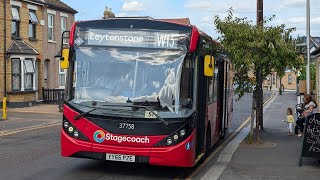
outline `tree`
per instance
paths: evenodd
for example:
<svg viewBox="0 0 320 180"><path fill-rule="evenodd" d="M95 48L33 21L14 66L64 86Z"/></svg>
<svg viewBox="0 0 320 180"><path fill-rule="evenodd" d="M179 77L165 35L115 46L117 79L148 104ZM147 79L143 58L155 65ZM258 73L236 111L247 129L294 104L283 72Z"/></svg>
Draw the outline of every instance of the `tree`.
<svg viewBox="0 0 320 180"><path fill-rule="evenodd" d="M237 85L235 91L238 95L239 100L247 90L257 86L262 87L262 80L258 83L257 78L249 76L248 72L253 72L259 78L257 74L257 69L261 70L260 76L263 78L273 72L279 71L280 75L286 68L290 69L299 66L300 62L298 56L299 54L296 50L294 42L295 41L290 34L295 30L292 28L286 28L285 24L274 26L265 26L273 20L275 16L270 17L264 20L264 25L253 25L251 21L246 18L241 18L233 16L233 10L229 8L228 15L223 19L215 15L214 22L217 31L220 35L219 39L225 51L228 51L235 71L234 77L234 81ZM263 129L262 110L257 110L256 124L260 126L255 130ZM257 97L258 100L263 98L263 90L261 89L261 94L254 91L253 96ZM256 104L262 106L262 102L257 101ZM258 134L255 139L258 140Z"/></svg>

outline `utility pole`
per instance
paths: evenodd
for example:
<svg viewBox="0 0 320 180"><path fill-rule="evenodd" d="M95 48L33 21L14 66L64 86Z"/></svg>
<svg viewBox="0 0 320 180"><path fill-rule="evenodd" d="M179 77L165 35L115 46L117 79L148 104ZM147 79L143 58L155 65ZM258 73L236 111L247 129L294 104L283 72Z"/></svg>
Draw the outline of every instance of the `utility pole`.
<svg viewBox="0 0 320 180"><path fill-rule="evenodd" d="M4 88L3 92L2 107L2 117L5 121L7 118L7 91L6 86L7 80L6 73L7 75L6 67L7 69L6 60L7 62L6 55L6 31L7 33L6 28L7 28L6 25L7 18L6 15L6 0L3 0L4 6L4 24L3 30L4 36L4 47L3 45L4 56L3 60L4 60L3 68L4 76Z"/></svg>
<svg viewBox="0 0 320 180"><path fill-rule="evenodd" d="M256 103L257 107L256 112L256 131L261 130L263 130L263 92L262 85L263 81L262 72L262 68L260 64L256 64L258 65L256 68L256 79L257 83L256 90L257 96ZM257 0L257 26L261 26L262 29L263 27L263 0Z"/></svg>
<svg viewBox="0 0 320 180"><path fill-rule="evenodd" d="M306 9L306 16L307 20L305 21L307 22L306 25L306 34L307 32L306 36L307 50L307 59L306 76L306 84L307 94L310 94L310 0L307 0Z"/></svg>

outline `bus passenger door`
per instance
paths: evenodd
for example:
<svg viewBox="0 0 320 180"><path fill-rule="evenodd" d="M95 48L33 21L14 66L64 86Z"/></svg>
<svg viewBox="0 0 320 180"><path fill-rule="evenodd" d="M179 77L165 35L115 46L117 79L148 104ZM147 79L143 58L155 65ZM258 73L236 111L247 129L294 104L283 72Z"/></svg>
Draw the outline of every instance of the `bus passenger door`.
<svg viewBox="0 0 320 180"><path fill-rule="evenodd" d="M219 111L220 123L220 137L223 138L224 138L227 125L227 105L226 101L227 95L227 74L226 70L227 66L227 62L225 60L221 59L218 62L218 70L219 78L218 83L219 81L218 93L219 91L218 100Z"/></svg>
<svg viewBox="0 0 320 180"><path fill-rule="evenodd" d="M204 75L204 57L201 56L196 59L198 73L197 74L197 97L196 118L196 158L195 156L196 160L200 154L204 152L205 129L205 124L207 120L206 110L207 108L207 79Z"/></svg>

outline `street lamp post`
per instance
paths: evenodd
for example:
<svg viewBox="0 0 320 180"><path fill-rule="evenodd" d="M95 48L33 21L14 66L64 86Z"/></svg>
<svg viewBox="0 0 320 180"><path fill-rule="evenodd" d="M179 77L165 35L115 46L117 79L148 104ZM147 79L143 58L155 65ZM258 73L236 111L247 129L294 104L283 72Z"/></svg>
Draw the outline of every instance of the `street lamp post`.
<svg viewBox="0 0 320 180"><path fill-rule="evenodd" d="M306 9L306 33L307 33L306 37L307 41L306 39L307 47L307 58L306 75L306 84L307 94L310 94L310 0L307 0Z"/></svg>

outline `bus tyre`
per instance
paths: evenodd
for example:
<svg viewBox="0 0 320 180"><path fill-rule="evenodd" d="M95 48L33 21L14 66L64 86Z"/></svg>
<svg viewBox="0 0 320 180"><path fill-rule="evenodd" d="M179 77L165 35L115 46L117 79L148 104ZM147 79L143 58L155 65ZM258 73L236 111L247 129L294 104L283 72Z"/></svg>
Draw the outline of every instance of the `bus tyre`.
<svg viewBox="0 0 320 180"><path fill-rule="evenodd" d="M209 154L209 152L211 148L211 133L210 124L208 124L208 127L206 135L206 154Z"/></svg>

